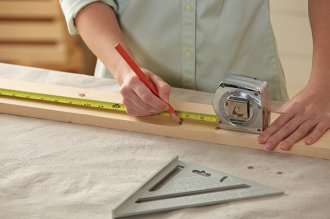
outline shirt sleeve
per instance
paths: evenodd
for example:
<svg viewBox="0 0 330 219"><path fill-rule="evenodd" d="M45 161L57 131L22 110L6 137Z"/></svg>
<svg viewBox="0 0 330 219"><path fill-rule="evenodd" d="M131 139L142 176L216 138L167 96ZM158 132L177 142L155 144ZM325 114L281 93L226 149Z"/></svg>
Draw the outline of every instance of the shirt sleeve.
<svg viewBox="0 0 330 219"><path fill-rule="evenodd" d="M100 1L112 7L117 14L118 10L118 5L116 1L114 0L59 0L62 9L67 25L69 33L72 35L78 34L78 30L76 29L75 22L75 18L79 11L86 6L94 2Z"/></svg>

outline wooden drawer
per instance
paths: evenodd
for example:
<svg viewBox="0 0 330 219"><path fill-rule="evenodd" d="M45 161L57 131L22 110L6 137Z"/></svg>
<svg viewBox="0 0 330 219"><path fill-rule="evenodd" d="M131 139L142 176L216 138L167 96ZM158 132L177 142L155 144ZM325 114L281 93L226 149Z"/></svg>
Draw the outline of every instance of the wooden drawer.
<svg viewBox="0 0 330 219"><path fill-rule="evenodd" d="M58 9L58 5L57 0L0 0L0 18L3 19L57 19L61 13Z"/></svg>
<svg viewBox="0 0 330 219"><path fill-rule="evenodd" d="M83 55L80 47L77 43L77 38L69 36L59 4L58 0L0 0L0 61L4 62L50 68L57 70L73 71L77 72L82 71L83 63Z"/></svg>

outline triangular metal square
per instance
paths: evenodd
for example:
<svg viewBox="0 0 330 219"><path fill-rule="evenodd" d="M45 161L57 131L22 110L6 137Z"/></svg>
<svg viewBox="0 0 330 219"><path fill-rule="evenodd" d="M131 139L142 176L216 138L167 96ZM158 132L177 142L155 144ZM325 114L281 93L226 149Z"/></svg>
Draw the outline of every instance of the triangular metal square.
<svg viewBox="0 0 330 219"><path fill-rule="evenodd" d="M221 172L206 168L195 164L186 163L180 162L177 156L152 176L133 193L113 210L113 218L119 218L158 212L182 208L222 203L239 200L263 197L283 194L284 192L281 190L264 185Z"/></svg>

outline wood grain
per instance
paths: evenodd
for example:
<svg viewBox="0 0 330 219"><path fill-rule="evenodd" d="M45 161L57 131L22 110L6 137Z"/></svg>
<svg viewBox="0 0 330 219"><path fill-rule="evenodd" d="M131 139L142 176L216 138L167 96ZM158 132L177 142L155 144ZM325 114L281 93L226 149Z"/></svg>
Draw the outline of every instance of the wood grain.
<svg viewBox="0 0 330 219"><path fill-rule="evenodd" d="M80 124L145 133L200 141L248 148L264 150L263 145L257 144L257 135L253 134L216 129L217 124L213 123L199 122L189 120L185 120L181 126L176 124L170 117L154 116L139 118L130 116L125 113L96 110L85 108L75 107L68 105L63 105L33 101L29 101L18 99L0 97L0 112L8 114L38 118ZM0 88L16 89L33 92L73 97L79 97L79 94L84 93L86 98L112 102L121 102L122 98L118 93L102 92L93 90L59 86L28 82L19 81L4 79L0 79ZM305 145L302 141L298 142L290 151L283 151L278 148L274 151L279 152L320 158L330 159L330 145L329 147L330 136L328 131L320 140L313 145L309 146ZM177 102L171 101L171 103L176 110L205 113L213 113L213 109L211 105L183 102Z"/></svg>

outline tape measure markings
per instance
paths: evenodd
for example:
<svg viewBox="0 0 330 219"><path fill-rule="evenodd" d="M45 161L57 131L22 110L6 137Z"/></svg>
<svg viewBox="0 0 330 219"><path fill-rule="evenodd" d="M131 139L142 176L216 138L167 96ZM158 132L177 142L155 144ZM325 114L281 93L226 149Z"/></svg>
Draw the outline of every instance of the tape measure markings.
<svg viewBox="0 0 330 219"><path fill-rule="evenodd" d="M57 103L93 108L108 110L120 111L123 112L127 110L124 105L120 103L115 103L103 101L87 99L83 99L83 94L82 98L68 97L49 94L38 93L23 91L6 89L0 88L0 96L10 97L40 101L43 101ZM217 122L219 118L215 115L200 113L192 112L176 111L181 119L188 119L201 121L212 122ZM168 113L164 112L158 115L169 117Z"/></svg>
<svg viewBox="0 0 330 219"><path fill-rule="evenodd" d="M78 98L61 96L54 95L48 94L35 93L31 92L21 91L5 89L0 88L0 95L5 96L19 98L34 100L52 102L66 104L95 108L99 108L111 110L121 111L125 111L126 110L124 105L123 104L107 102L103 101L94 100Z"/></svg>

